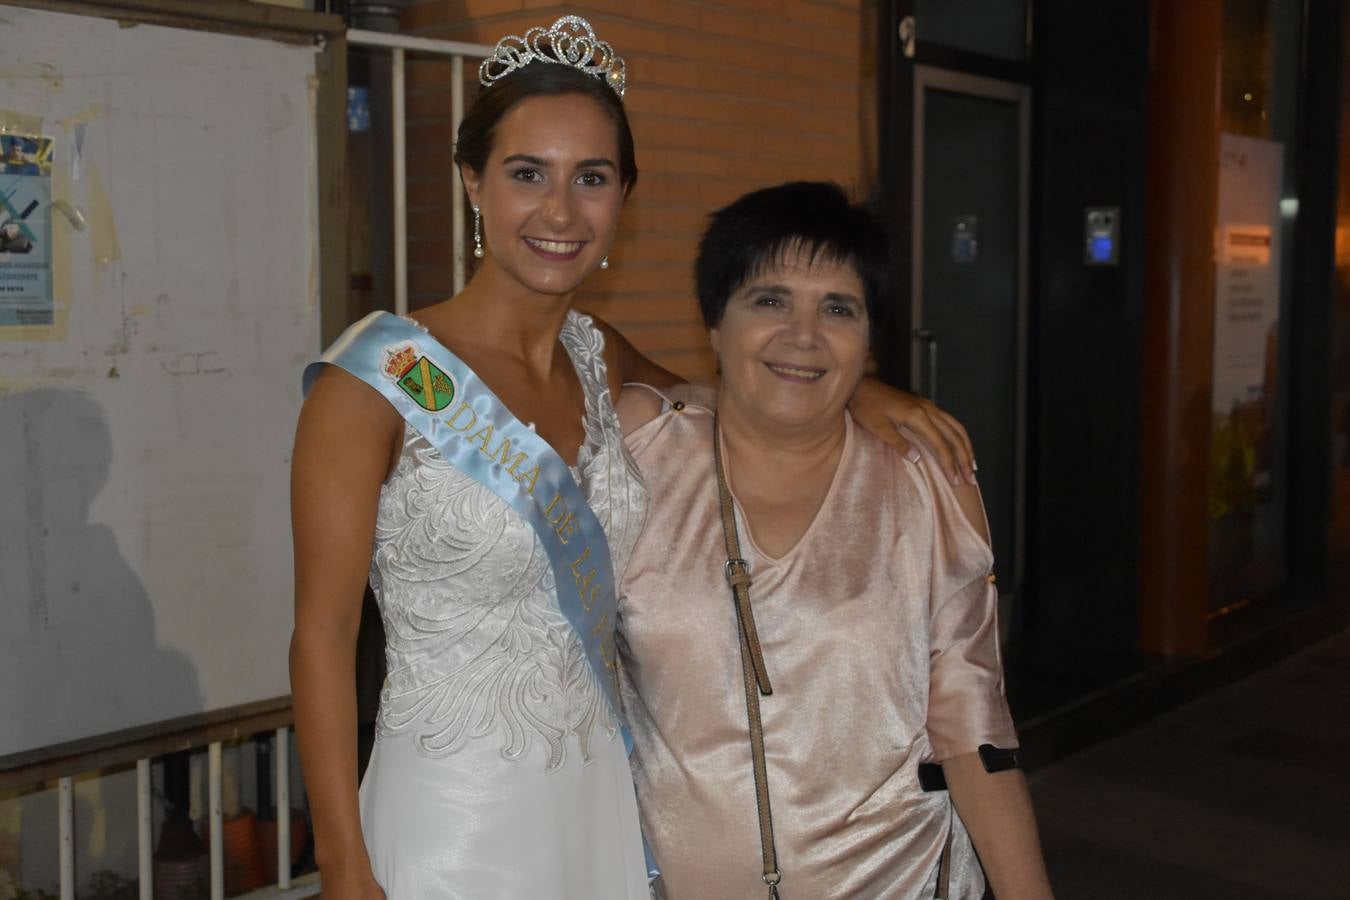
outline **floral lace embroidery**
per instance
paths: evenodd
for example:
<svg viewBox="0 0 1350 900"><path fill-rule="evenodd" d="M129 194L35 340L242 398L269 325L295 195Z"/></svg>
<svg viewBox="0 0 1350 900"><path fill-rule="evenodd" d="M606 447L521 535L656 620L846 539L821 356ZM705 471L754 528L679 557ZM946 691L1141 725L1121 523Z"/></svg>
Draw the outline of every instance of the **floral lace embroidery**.
<svg viewBox="0 0 1350 900"><path fill-rule="evenodd" d="M407 428L402 455L381 493L371 578L385 624L388 671L381 697L377 736L414 733L421 751L434 757L452 754L471 740L497 738L506 759L523 759L535 744L544 745L547 771L557 771L566 761L569 736L574 736L583 762L589 762L591 741L598 724L608 740L618 731L578 639L556 605L551 567L531 528L503 501L446 462L417 432ZM607 382L603 336L587 317L570 312L559 337L579 375L585 398L584 439L573 473L607 532L617 574L624 569L645 516L647 493L623 442Z"/></svg>

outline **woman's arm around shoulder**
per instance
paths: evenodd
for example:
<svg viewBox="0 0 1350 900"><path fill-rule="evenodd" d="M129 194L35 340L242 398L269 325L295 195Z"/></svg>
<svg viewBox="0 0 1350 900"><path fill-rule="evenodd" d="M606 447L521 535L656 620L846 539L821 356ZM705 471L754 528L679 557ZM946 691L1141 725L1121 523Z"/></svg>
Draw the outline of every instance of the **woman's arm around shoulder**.
<svg viewBox="0 0 1350 900"><path fill-rule="evenodd" d="M292 462L291 502L295 563L295 624L289 652L297 740L312 810L317 858L326 897L371 899L385 896L374 879L362 836L357 797L355 647L372 548L380 488L399 445L403 422L386 400L353 377L331 365L323 367L301 410Z"/></svg>
<svg viewBox="0 0 1350 900"><path fill-rule="evenodd" d="M953 485L975 482L975 464L973 446L965 429L958 420L926 399L868 377L858 386L850 402L850 410L858 424L868 431L911 457L918 452L911 442L896 432L903 427L911 429L921 442L940 457L943 470ZM617 393L622 384L641 382L665 390L684 383L685 379L667 370L644 355L614 327L592 313L593 321L606 338L606 359L610 374L611 390Z"/></svg>
<svg viewBox="0 0 1350 900"><path fill-rule="evenodd" d="M975 464L973 446L965 429L958 420L927 399L889 385L873 377L867 377L859 384L850 401L849 408L856 422L873 435L896 448L909 459L917 461L919 451L914 440L938 456L943 471L951 484L975 483ZM904 427L914 432L907 438L897 432Z"/></svg>
<svg viewBox="0 0 1350 900"><path fill-rule="evenodd" d="M682 383L685 379L667 370L644 355L621 333L612 325L596 315L587 313L606 339L606 361L610 376L611 390L617 393L622 385L630 383L646 384L661 389L670 388Z"/></svg>

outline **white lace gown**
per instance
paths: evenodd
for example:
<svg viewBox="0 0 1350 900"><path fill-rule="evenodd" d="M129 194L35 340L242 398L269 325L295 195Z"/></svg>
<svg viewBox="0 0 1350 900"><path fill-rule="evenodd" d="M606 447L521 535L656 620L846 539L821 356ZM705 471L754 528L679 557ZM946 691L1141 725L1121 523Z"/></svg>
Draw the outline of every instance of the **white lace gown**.
<svg viewBox="0 0 1350 900"><path fill-rule="evenodd" d="M648 892L635 796L623 742L577 637L558 608L550 565L533 531L506 503L445 461L415 430L407 428L401 457L381 492L371 579L386 630L388 674L381 696L375 747L360 790L361 822L376 877L390 900L438 898L647 898ZM647 493L623 442L606 381L602 335L585 316L569 313L560 338L577 371L586 397L585 440L573 473L607 532L617 577L627 561L646 514Z"/></svg>

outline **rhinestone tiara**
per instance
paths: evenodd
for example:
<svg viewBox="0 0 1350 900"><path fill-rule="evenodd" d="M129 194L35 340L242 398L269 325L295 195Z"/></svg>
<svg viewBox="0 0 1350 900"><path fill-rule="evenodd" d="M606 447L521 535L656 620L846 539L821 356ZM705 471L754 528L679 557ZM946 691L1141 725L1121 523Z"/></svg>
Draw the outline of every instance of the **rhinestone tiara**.
<svg viewBox="0 0 1350 900"><path fill-rule="evenodd" d="M497 42L493 54L480 63L479 83L488 86L535 61L549 63L569 65L605 82L622 98L626 88L626 65L623 59L617 56L609 43L599 40L589 22L580 16L568 15L558 19L547 29L537 26L526 31L524 36L508 35Z"/></svg>

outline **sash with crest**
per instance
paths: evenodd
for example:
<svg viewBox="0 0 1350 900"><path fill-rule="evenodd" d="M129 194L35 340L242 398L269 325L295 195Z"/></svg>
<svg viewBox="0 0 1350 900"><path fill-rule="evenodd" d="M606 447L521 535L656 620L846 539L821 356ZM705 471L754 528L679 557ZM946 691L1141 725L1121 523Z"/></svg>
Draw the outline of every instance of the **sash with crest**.
<svg viewBox="0 0 1350 900"><path fill-rule="evenodd" d="M323 364L336 365L377 390L446 460L510 505L533 529L544 548L555 579L557 604L580 639L593 672L617 718L621 718L617 695L614 639L616 607L616 588L610 551L603 528L562 458L532 430L515 418L469 366L413 323L386 312L374 312L346 331L303 375L306 394ZM623 727L624 744L631 750L631 737Z"/></svg>

